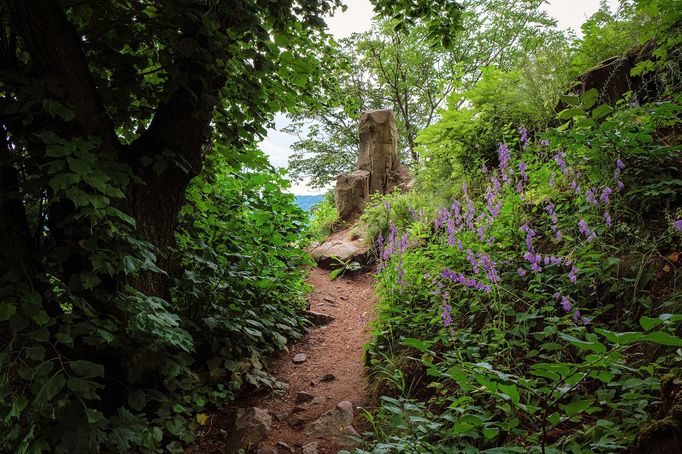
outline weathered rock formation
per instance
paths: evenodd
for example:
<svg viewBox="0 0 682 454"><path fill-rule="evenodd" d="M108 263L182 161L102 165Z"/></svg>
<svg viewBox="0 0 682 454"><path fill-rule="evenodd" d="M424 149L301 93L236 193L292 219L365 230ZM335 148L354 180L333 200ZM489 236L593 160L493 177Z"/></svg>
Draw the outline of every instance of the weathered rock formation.
<svg viewBox="0 0 682 454"><path fill-rule="evenodd" d="M397 154L397 130L395 117L391 109L366 111L362 113L359 123L359 153L356 172L338 175L336 187L336 207L341 219L348 222L353 222L359 217L369 199L370 195L375 193L386 194L398 187L406 187L411 178L409 170L401 163Z"/></svg>
<svg viewBox="0 0 682 454"><path fill-rule="evenodd" d="M352 229L346 229L333 234L322 243L311 248L309 252L319 267L326 269L333 269L338 267L342 264L347 264L356 262L363 266L368 264L370 260L369 253L370 248L364 242L360 235L353 232Z"/></svg>

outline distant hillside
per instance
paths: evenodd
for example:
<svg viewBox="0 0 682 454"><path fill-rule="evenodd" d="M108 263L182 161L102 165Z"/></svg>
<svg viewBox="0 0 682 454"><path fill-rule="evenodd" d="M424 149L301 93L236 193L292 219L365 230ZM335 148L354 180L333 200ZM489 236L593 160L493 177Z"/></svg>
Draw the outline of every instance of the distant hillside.
<svg viewBox="0 0 682 454"><path fill-rule="evenodd" d="M322 201L324 195L296 195L296 200L299 207L306 211L308 211L316 204Z"/></svg>

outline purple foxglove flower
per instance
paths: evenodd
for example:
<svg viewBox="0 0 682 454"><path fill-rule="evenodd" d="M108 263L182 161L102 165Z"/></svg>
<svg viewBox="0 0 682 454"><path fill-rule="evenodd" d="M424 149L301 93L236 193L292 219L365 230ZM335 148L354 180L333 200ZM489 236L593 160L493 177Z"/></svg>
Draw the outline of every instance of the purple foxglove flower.
<svg viewBox="0 0 682 454"><path fill-rule="evenodd" d="M677 219L672 224L674 229L678 231L682 231L682 219Z"/></svg>
<svg viewBox="0 0 682 454"><path fill-rule="evenodd" d="M612 223L612 220L608 211L604 211L603 217L604 219L605 224L609 227L611 227Z"/></svg>
<svg viewBox="0 0 682 454"><path fill-rule="evenodd" d="M618 190L622 190L624 187L624 183L623 185L622 181L618 181L617 184L617 188Z"/></svg>
<svg viewBox="0 0 682 454"><path fill-rule="evenodd" d="M520 136L520 142L523 149L526 149L528 144L527 131L527 130L522 124L518 129Z"/></svg>
<svg viewBox="0 0 682 454"><path fill-rule="evenodd" d="M557 164L561 170L564 175L568 175L568 170L567 165L563 157L565 157L565 153L563 152L559 152L554 156L554 160Z"/></svg>
<svg viewBox="0 0 682 454"><path fill-rule="evenodd" d="M442 310L441 318L445 327L447 327L452 323L451 310L451 306L447 304L444 304L441 306Z"/></svg>
<svg viewBox="0 0 682 454"><path fill-rule="evenodd" d="M578 323L581 317L580 311L579 310L575 310L573 317L573 319L574 323Z"/></svg>
<svg viewBox="0 0 682 454"><path fill-rule="evenodd" d="M578 224L579 230L579 232L585 235L589 235L590 234L590 230L585 220L581 219Z"/></svg>
<svg viewBox="0 0 682 454"><path fill-rule="evenodd" d="M597 204L598 203L595 197L595 188L590 188L585 191L585 197L588 202L593 204Z"/></svg>
<svg viewBox="0 0 682 454"><path fill-rule="evenodd" d="M563 296L561 298L561 305L562 307L567 313L571 311L572 310L572 306L570 301L567 297Z"/></svg>
<svg viewBox="0 0 682 454"><path fill-rule="evenodd" d="M607 187L604 188L600 196L600 201L605 204L608 204L609 202L609 196L612 192L612 189L607 186Z"/></svg>
<svg viewBox="0 0 682 454"><path fill-rule="evenodd" d="M412 217L414 221L415 222L417 222L419 220L418 217L416 210L415 210L412 208L408 208L408 210Z"/></svg>
<svg viewBox="0 0 682 454"><path fill-rule="evenodd" d="M577 276L578 268L574 266L573 266L568 274L568 275L570 282L575 284L577 280Z"/></svg>
<svg viewBox="0 0 682 454"><path fill-rule="evenodd" d="M619 157L615 162L616 166L619 170L623 170L625 167L624 163L623 162Z"/></svg>

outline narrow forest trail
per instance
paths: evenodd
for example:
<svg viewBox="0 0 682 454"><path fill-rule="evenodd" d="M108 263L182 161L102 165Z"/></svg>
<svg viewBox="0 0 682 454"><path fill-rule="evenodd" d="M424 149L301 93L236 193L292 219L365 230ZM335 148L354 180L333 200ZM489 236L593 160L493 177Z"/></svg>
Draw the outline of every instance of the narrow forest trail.
<svg viewBox="0 0 682 454"><path fill-rule="evenodd" d="M371 335L369 324L374 317L376 300L372 273L367 273L330 280L327 272L319 268L313 268L307 281L314 287L308 298L310 311L334 318L330 323L311 326L308 333L300 340L270 359L269 372L287 386L286 392L278 395L245 397L237 405L211 417L206 431L186 453L191 454L237 453L238 446L247 447L247 453L268 454L329 454L352 448L366 424L362 411L370 402L369 378L363 363L363 350ZM249 423L244 427L235 425L234 415L239 409L247 410ZM294 358L302 353L306 360L294 362ZM239 441L236 446L231 440L236 436ZM269 427L268 434L264 434L264 425Z"/></svg>
<svg viewBox="0 0 682 454"><path fill-rule="evenodd" d="M332 316L334 320L327 325L313 327L305 337L275 358L270 363L271 372L289 386L287 393L275 399L261 399L250 404L256 407L267 409L273 417L271 432L259 446L262 453L301 453L303 446L317 441L317 453L336 453L342 447L332 439L317 438L304 432L305 427L326 412L335 409L340 402L349 401L353 403L354 427L360 427L363 418L358 409L366 406L368 401L368 379L363 363L363 347L370 339L369 323L373 317L375 304L374 283L371 273L339 278L332 281L324 270L316 268L311 271L309 282L315 290L309 295L310 310ZM301 353L306 355L306 360L300 364L294 363L293 357ZM309 398L314 395L312 402L301 403L302 397Z"/></svg>

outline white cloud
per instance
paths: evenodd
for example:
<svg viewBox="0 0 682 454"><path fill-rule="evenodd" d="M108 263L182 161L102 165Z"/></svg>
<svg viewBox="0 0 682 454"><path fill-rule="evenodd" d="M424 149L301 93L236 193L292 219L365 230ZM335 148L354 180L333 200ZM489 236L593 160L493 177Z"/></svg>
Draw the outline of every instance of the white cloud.
<svg viewBox="0 0 682 454"><path fill-rule="evenodd" d="M599 9L600 4L600 0L553 0L542 5L541 9L557 20L559 29L573 29L580 37L581 33L580 26L593 14ZM619 4L619 0L606 0L612 11L616 9Z"/></svg>

